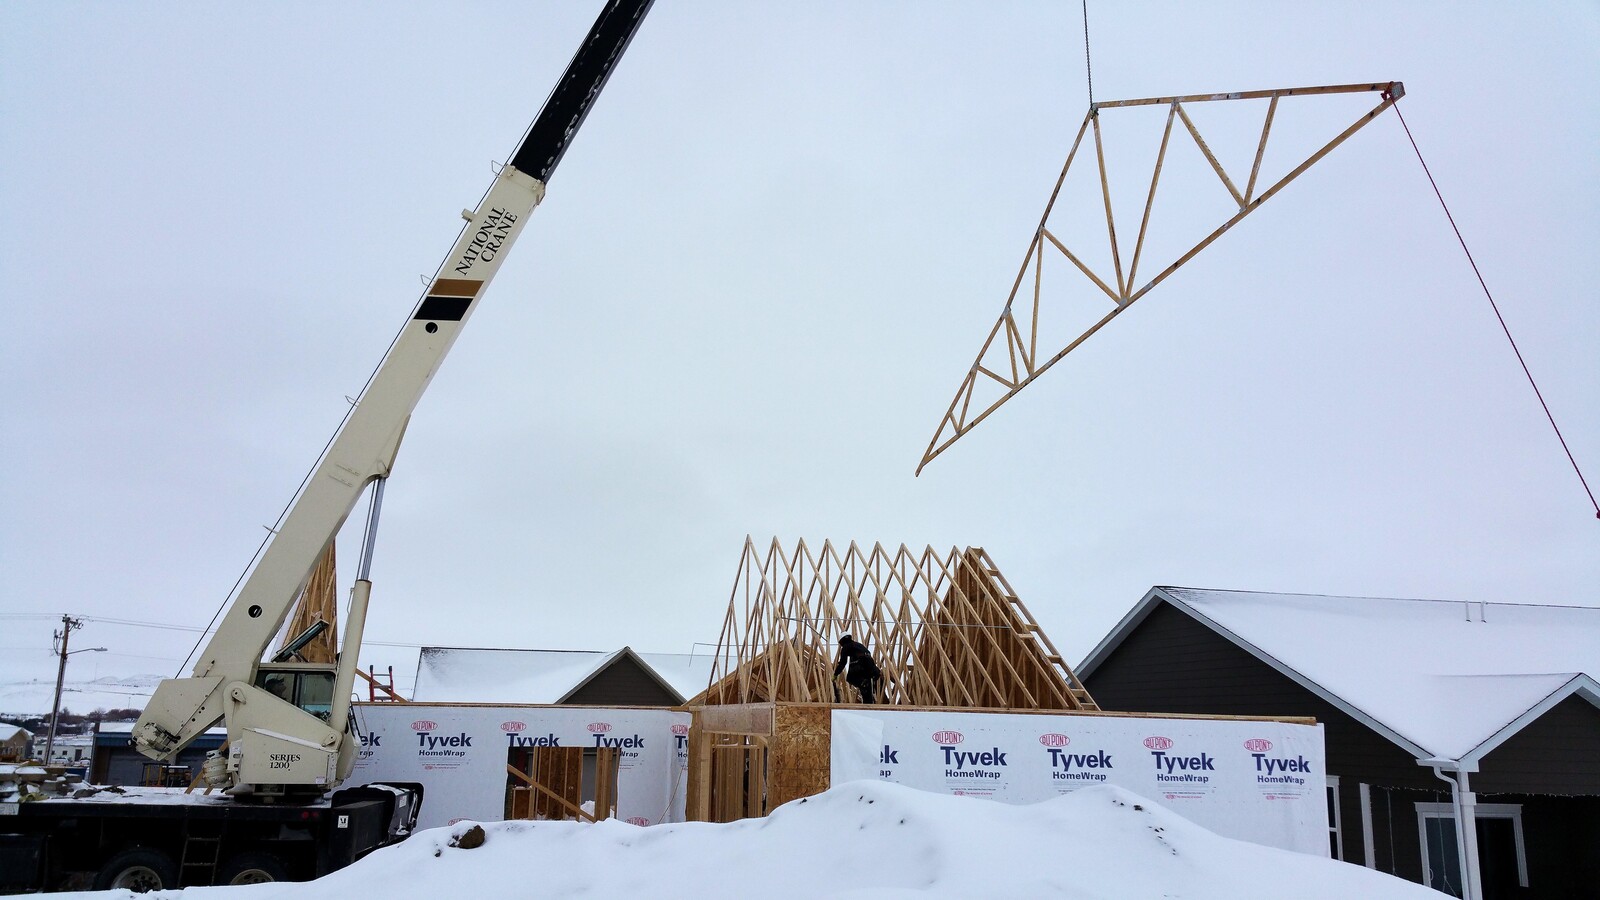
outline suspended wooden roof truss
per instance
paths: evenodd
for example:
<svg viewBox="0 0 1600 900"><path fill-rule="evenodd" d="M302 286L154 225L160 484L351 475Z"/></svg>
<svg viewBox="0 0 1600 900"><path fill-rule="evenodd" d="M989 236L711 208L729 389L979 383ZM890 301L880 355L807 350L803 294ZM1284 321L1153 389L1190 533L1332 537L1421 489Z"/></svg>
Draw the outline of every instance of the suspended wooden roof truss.
<svg viewBox="0 0 1600 900"><path fill-rule="evenodd" d="M848 633L867 646L881 670L878 702L888 705L1095 711L1098 707L985 551L980 548L954 549L941 556L930 547L916 553L903 545L891 552L878 543L865 551L853 542L842 550L827 541L814 550L801 540L790 553L775 540L763 552L747 537L722 631L709 687L692 705L780 702L854 702L854 692L832 678L838 637Z"/></svg>
<svg viewBox="0 0 1600 900"><path fill-rule="evenodd" d="M1090 104L999 318L988 335L917 466L917 472L1022 389L1361 128L1392 106L1405 92L1400 81L1151 98ZM1162 173L1174 132L1180 125L1226 190L1236 211L1141 286L1137 280ZM1102 112L1161 105L1169 107L1143 208L1143 215L1124 269L1124 244L1119 244L1101 126ZM1256 191L1280 99L1364 92L1380 94L1381 101L1263 190ZM1097 272L1084 262L1084 247L1072 248L1048 227L1063 186L1086 137L1092 131L1100 194L1096 207L1103 207L1111 267ZM1060 253L1087 282L1079 284L1093 297L1103 293L1112 307L1052 356L1052 344L1040 347L1040 331L1044 260ZM1187 106L1230 101L1265 103L1264 117L1249 174L1241 192L1239 172L1229 175L1187 111ZM1032 268L1031 304L1026 294L1018 296Z"/></svg>

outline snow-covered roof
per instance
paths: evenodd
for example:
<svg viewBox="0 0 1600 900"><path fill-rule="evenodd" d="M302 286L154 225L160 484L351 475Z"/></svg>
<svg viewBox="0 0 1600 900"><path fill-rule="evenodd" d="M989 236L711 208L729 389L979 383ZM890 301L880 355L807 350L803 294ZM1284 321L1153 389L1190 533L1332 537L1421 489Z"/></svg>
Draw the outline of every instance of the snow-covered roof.
<svg viewBox="0 0 1600 900"><path fill-rule="evenodd" d="M32 733L19 726L0 723L0 742L9 741L21 734L26 735L31 739Z"/></svg>
<svg viewBox="0 0 1600 900"><path fill-rule="evenodd" d="M1600 608L1546 605L1347 597L1154 587L1076 670L1087 678L1160 602L1169 603L1422 759L1435 758L1473 763L1560 701L1576 693L1600 707Z"/></svg>
<svg viewBox="0 0 1600 900"><path fill-rule="evenodd" d="M549 704L561 703L621 656L630 656L681 700L699 693L709 683L712 655L638 653L625 646L617 652L424 647L419 655L418 670L412 699L421 702L459 702Z"/></svg>

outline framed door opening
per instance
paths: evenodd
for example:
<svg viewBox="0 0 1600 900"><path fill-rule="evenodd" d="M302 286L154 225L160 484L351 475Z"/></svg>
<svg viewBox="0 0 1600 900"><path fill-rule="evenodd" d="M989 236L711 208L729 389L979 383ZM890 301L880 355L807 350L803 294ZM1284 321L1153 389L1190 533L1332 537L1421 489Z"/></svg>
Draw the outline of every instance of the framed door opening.
<svg viewBox="0 0 1600 900"><path fill-rule="evenodd" d="M514 747L507 750L505 809L505 820L597 821L616 815L620 752L617 748L549 747Z"/></svg>

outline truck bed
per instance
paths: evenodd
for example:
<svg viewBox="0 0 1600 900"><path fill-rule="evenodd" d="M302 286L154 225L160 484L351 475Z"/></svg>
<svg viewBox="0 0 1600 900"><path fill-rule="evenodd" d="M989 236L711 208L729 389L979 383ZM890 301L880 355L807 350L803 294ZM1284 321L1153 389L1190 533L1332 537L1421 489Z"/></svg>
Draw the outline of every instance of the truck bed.
<svg viewBox="0 0 1600 900"><path fill-rule="evenodd" d="M339 791L328 797L298 802L245 802L219 794L190 793L181 788L141 787L99 792L91 796L0 804L0 892L88 887L87 882L104 881L136 851L147 867L162 871L172 887L225 883L240 866L272 869L276 880L308 880L335 870L409 834L420 804L420 785L371 785Z"/></svg>

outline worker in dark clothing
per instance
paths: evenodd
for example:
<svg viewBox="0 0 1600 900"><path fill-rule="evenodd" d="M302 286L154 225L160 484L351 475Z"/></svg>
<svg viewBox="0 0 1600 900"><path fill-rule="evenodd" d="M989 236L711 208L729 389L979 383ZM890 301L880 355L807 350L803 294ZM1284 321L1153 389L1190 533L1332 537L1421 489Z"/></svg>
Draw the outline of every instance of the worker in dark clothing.
<svg viewBox="0 0 1600 900"><path fill-rule="evenodd" d="M840 673L848 668L846 679L849 684L857 689L864 704L875 704L874 692L880 675L880 670L865 646L854 640L850 634L844 634L838 639L839 649L833 676L836 680Z"/></svg>

